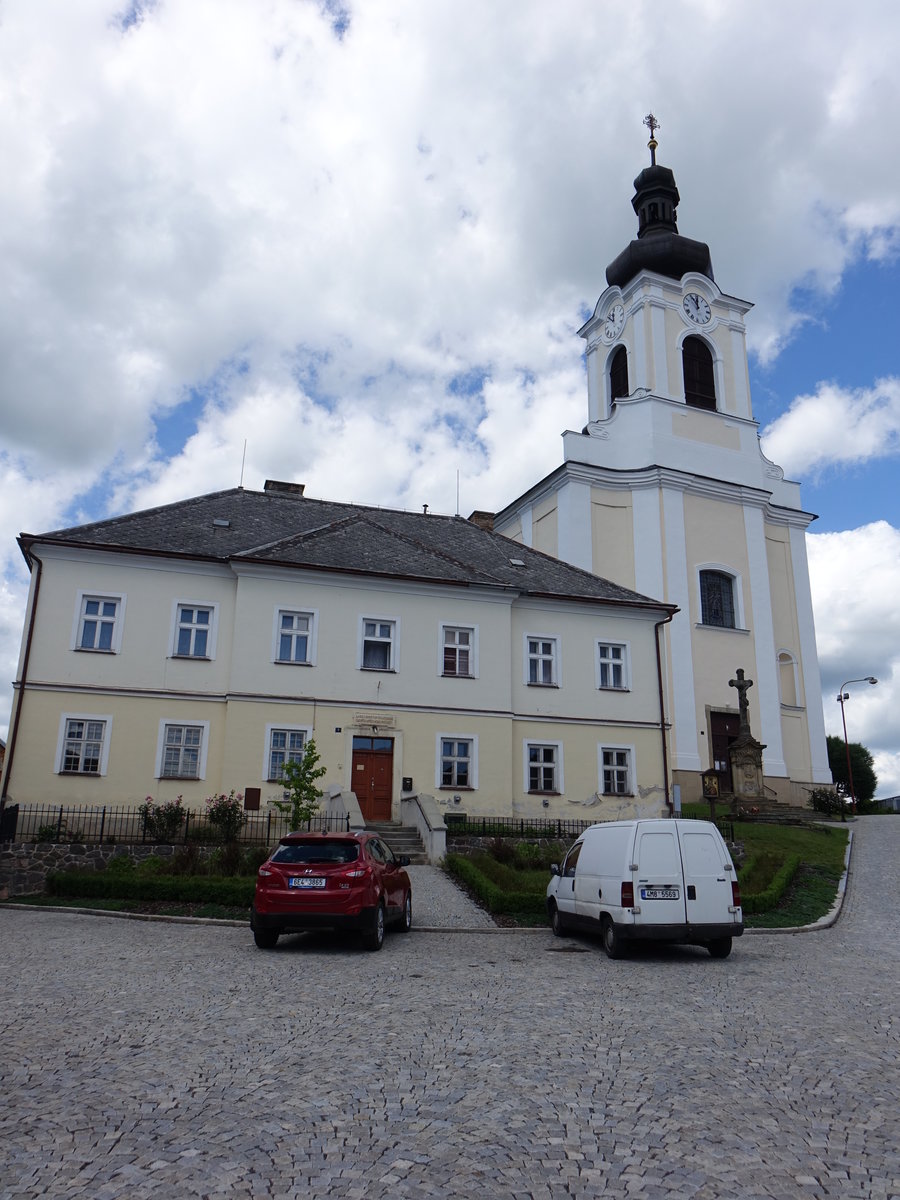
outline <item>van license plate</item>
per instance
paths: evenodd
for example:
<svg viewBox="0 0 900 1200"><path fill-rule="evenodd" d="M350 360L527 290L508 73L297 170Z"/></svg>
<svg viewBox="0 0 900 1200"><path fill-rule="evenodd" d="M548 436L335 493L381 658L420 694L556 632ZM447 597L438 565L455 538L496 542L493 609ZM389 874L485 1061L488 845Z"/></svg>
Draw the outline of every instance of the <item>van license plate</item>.
<svg viewBox="0 0 900 1200"><path fill-rule="evenodd" d="M642 900L679 900L680 894L678 889L668 888L654 888L640 888L640 895Z"/></svg>
<svg viewBox="0 0 900 1200"><path fill-rule="evenodd" d="M305 889L310 888L324 888L327 880L323 877L289 877L289 887Z"/></svg>

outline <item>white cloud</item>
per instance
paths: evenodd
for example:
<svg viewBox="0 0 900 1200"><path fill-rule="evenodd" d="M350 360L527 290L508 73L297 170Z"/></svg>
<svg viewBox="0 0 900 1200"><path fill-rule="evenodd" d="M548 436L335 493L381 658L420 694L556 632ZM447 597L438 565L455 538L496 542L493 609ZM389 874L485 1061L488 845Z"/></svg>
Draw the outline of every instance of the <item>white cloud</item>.
<svg viewBox="0 0 900 1200"><path fill-rule="evenodd" d="M900 531L882 520L852 531L809 535L807 541L827 733L842 736L841 710L836 697L843 682L873 676L879 681L874 687L862 682L849 686L850 700L845 702L848 738L866 745L875 757L881 795L900 793L900 752L897 713L900 702L900 607L896 604L900 589Z"/></svg>
<svg viewBox="0 0 900 1200"><path fill-rule="evenodd" d="M559 1L383 0L347 5L349 28L337 38L328 6L287 0L180 0L144 5L143 18L123 29L124 0L5 0L0 28L0 260L0 436L5 485L0 491L0 552L13 594L22 598L25 578L14 535L236 484L246 439L245 483L257 488L267 476L304 479L311 495L454 511L459 470L461 511L502 506L561 461L559 431L583 426L588 410L576 330L605 285L604 267L636 233L630 182L647 161L642 117L652 107L662 122L659 159L675 168L681 194L679 229L710 244L717 278L726 290L755 300L750 343L770 359L806 318L794 292L799 284L828 294L856 259L894 255L900 218L900 158L884 151L883 125L870 114L897 110L900 88L892 51L900 34L900 9L884 0L857 7L851 24L837 0L823 0L811 22L808 7L757 3L601 6ZM864 453L896 437L896 381L855 397L805 396L824 427L852 418L831 441ZM772 428L776 460L788 464L800 443L794 410ZM828 461L825 440L803 431L819 462Z"/></svg>
<svg viewBox="0 0 900 1200"><path fill-rule="evenodd" d="M820 381L814 393L798 396L786 411L762 432L763 449L767 457L780 464L791 477L817 472L829 466L858 464L870 459L897 456L900 451L900 377L879 379L871 388L843 388L834 383Z"/></svg>

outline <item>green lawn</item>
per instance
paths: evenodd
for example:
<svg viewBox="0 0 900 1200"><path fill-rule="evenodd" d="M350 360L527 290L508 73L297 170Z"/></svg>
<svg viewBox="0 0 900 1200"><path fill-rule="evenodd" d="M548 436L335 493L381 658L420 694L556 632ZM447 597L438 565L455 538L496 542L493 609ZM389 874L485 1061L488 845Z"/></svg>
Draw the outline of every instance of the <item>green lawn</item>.
<svg viewBox="0 0 900 1200"><path fill-rule="evenodd" d="M752 822L734 822L735 841L744 845L745 859L738 875L745 904L745 923L747 927L770 928L810 924L831 911L843 871L848 829L841 825L781 826ZM560 847L548 852L546 865L520 865L515 861L498 862L486 849L469 855L448 855L446 867L493 915L511 924L545 924L545 896L549 875L549 858L560 861L566 849Z"/></svg>

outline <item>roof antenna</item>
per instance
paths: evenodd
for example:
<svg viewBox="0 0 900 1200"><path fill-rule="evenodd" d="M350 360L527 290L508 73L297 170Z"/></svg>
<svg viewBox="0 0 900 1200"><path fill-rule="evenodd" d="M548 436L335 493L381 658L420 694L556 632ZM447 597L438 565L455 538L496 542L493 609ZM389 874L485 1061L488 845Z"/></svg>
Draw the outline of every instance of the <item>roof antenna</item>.
<svg viewBox="0 0 900 1200"><path fill-rule="evenodd" d="M652 112L643 119L643 123L647 126L650 131L651 136L648 145L651 155L651 166L656 166L656 151L658 144L655 135L656 130L660 127L659 123Z"/></svg>
<svg viewBox="0 0 900 1200"><path fill-rule="evenodd" d="M460 496L460 473L457 467L456 480L457 485L456 490L456 516L460 516L460 506L459 502Z"/></svg>
<svg viewBox="0 0 900 1200"><path fill-rule="evenodd" d="M425 502L422 506L424 515L425 514L429 513L428 512L429 505Z"/></svg>
<svg viewBox="0 0 900 1200"><path fill-rule="evenodd" d="M244 439L241 468L239 488L242 489L243 487L244 469L247 444L247 440Z"/></svg>

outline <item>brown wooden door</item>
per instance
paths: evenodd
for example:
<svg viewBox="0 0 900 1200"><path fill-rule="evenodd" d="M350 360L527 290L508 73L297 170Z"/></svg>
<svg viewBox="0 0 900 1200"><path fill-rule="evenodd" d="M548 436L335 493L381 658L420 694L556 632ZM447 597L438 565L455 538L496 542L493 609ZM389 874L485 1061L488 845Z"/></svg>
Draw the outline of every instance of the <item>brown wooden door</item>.
<svg viewBox="0 0 900 1200"><path fill-rule="evenodd" d="M710 716L710 737L712 756L712 768L718 773L720 794L733 792L733 783L729 750L730 746L738 736L740 725L739 714L714 712Z"/></svg>
<svg viewBox="0 0 900 1200"><path fill-rule="evenodd" d="M372 737L353 737L352 773L353 789L359 802L363 817L367 820L390 820L392 804L393 739Z"/></svg>

